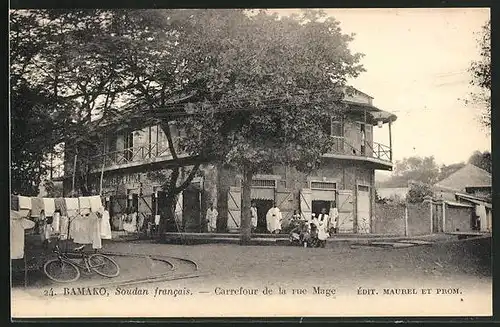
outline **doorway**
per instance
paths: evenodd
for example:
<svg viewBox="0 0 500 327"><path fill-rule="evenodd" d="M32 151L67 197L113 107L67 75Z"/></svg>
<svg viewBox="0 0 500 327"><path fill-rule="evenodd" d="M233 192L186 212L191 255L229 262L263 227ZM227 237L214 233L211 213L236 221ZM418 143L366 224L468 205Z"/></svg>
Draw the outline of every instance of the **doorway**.
<svg viewBox="0 0 500 327"><path fill-rule="evenodd" d="M321 212L321 209L326 209L326 214L329 214L332 202L333 201L317 200L312 200L312 213L314 213L317 218Z"/></svg>
<svg viewBox="0 0 500 327"><path fill-rule="evenodd" d="M262 199L252 199L252 202L254 202L256 206L257 210L257 215L258 219L257 222L257 226L255 230L256 233L267 233L267 226L266 215L269 209L272 208L274 200Z"/></svg>
<svg viewBox="0 0 500 327"><path fill-rule="evenodd" d="M159 191L157 192L158 196L157 201L158 214L162 214L161 213L167 206L167 193L163 191ZM166 220L165 232L182 232L182 226L179 226L179 225L176 220L169 217L170 218ZM166 219L163 216L162 219Z"/></svg>
<svg viewBox="0 0 500 327"><path fill-rule="evenodd" d="M358 185L357 196L357 232L361 234L367 234L371 232L371 216L370 205L371 207L370 201L371 197L370 196L370 187L362 185Z"/></svg>
<svg viewBox="0 0 500 327"><path fill-rule="evenodd" d="M202 215L201 210L201 192L194 186L190 185L183 191L182 196L183 196L182 221L183 228L185 232L206 232L207 225L205 221L201 219Z"/></svg>

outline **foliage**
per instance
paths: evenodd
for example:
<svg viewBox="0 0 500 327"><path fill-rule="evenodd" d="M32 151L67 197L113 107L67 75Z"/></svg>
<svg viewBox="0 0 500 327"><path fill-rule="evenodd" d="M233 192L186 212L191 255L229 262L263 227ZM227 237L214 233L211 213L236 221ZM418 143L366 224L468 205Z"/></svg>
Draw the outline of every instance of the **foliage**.
<svg viewBox="0 0 500 327"><path fill-rule="evenodd" d="M419 203L423 201L425 197L430 196L432 197L434 195L432 189L431 185L426 184L422 183L411 183L409 187L408 194L406 198L409 203Z"/></svg>
<svg viewBox="0 0 500 327"><path fill-rule="evenodd" d="M63 195L63 187L62 182L58 182L56 183L53 181L49 179L43 181L43 186L45 190L47 198L48 197L54 198L58 197L62 197Z"/></svg>
<svg viewBox="0 0 500 327"><path fill-rule="evenodd" d="M378 203L384 204L387 203L387 199L386 198L382 198L378 192L376 188L375 190L375 202Z"/></svg>
<svg viewBox="0 0 500 327"><path fill-rule="evenodd" d="M490 173L492 173L492 160L491 153L488 151L481 152L479 151L475 151L471 156L467 162L478 167Z"/></svg>
<svg viewBox="0 0 500 327"><path fill-rule="evenodd" d="M480 52L480 60L473 61L470 66L469 70L472 75L471 85L479 88L479 91L472 93L470 102L480 105L485 108L482 117L482 122L484 126L490 128L491 126L491 24L489 20L483 25L477 41Z"/></svg>
<svg viewBox="0 0 500 327"><path fill-rule="evenodd" d="M387 181L380 183L380 187L407 187L409 181L416 181L429 184L432 184L438 181L440 176L440 169L433 156L425 157L414 156L412 157L404 158L395 162L393 174Z"/></svg>
<svg viewBox="0 0 500 327"><path fill-rule="evenodd" d="M47 110L47 97L39 90L34 90L23 84L15 89L11 90L11 106L17 109L12 111L10 120L11 128L11 164L10 168L11 180L11 189L12 193L34 196L38 194L39 185L42 177L47 170L45 153L51 150L51 132L56 126L54 121Z"/></svg>
<svg viewBox="0 0 500 327"><path fill-rule="evenodd" d="M33 184L36 189L44 173L44 162L55 145L64 142L69 144L78 142L80 147L84 145L80 141L89 137L89 126L94 110L103 110L113 104L113 92L117 92L117 64L116 54L118 46L105 37L110 34L105 32L109 22L109 12L98 10L15 10L10 12L10 69L12 136L17 141L12 143L12 165L14 169L11 177L14 192L18 191L28 194L26 189L20 189L17 185ZM17 174L15 169L24 165L43 166L35 173L27 174L23 173ZM38 98L29 103L25 99L31 99L34 94ZM30 135L36 133L35 142ZM23 151L18 156L15 151ZM85 167L79 167L83 171Z"/></svg>

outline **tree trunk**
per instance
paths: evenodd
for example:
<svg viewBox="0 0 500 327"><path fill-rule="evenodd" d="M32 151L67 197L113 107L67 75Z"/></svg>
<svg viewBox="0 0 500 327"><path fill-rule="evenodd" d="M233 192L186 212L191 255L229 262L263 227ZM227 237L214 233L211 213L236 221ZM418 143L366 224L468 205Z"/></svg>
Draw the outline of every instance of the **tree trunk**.
<svg viewBox="0 0 500 327"><path fill-rule="evenodd" d="M245 166L243 173L242 190L242 210L241 215L240 238L240 245L246 245L250 243L251 237L251 190L252 178L253 174L252 170Z"/></svg>
<svg viewBox="0 0 500 327"><path fill-rule="evenodd" d="M218 215L216 223L216 232L222 233L227 231L228 211L228 205L227 207L228 199L228 193L229 189L227 181L227 174L222 164L217 165L217 166L217 207Z"/></svg>
<svg viewBox="0 0 500 327"><path fill-rule="evenodd" d="M175 214L177 194L173 196L170 192L167 196L165 201L166 205L159 208L160 219L159 230L160 235L163 236L165 232L180 232L177 227L175 220Z"/></svg>

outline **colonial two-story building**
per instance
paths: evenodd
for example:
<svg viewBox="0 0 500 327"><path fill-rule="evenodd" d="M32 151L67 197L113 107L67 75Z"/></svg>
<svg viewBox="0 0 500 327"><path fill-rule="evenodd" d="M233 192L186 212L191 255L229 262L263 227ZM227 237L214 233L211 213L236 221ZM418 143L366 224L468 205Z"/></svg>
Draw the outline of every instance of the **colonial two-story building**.
<svg viewBox="0 0 500 327"><path fill-rule="evenodd" d="M277 166L270 170L260 172L254 176L251 195L258 208L258 230L265 231L265 214L275 201L281 210L286 224L295 210L305 217L310 217L311 213L319 213L321 209L337 207L339 212L339 233L370 233L375 194L374 183L375 170L392 170L391 124L397 119L395 115L377 108L372 104L373 98L353 88L344 99L349 108L343 119L332 118L324 127L336 141L334 147L323 156L322 166L309 174L301 173L293 167ZM159 126L148 126L140 130L113 129L96 148L98 152L85 159L89 165L91 178L89 182L94 190L102 189L102 193L109 205L111 218L129 210L137 210L146 220L158 214L166 196L161 190L165 175L169 175L169 164L175 162L169 150L167 138ZM241 219L241 176L237 171L207 164L202 166L198 175L178 199L176 213L177 229L186 232L202 232L206 227L204 218L209 202L215 203L222 218L227 221L227 231L238 232ZM66 194L71 190L73 182L72 176L73 158L66 158L64 184ZM384 145L374 141L374 131L377 127L387 131L389 143ZM173 124L173 144L180 133ZM188 157L180 153L181 158Z"/></svg>

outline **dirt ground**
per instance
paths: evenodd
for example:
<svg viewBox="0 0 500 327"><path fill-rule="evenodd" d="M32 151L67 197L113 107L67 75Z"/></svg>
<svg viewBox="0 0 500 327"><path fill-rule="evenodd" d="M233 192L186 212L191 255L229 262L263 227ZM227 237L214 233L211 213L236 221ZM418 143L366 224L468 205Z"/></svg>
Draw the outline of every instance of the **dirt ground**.
<svg viewBox="0 0 500 327"><path fill-rule="evenodd" d="M336 314L359 314L359 310L367 313L394 308L399 304L406 303L409 308L419 308L423 302L403 302L394 297L388 302L390 298L383 297L374 302L364 302L355 294L359 288L421 288L460 289L460 295L443 298L427 298L425 308L437 310L441 307L451 315L463 312L469 308L473 314L479 309L487 311L491 308L491 238L472 241L456 241L402 248L390 248L369 247L351 248L348 243L340 242L325 248L307 248L287 246L248 246L213 244L187 246L183 245L157 244L149 242L105 242L103 251L181 257L193 260L198 264L200 277L195 278L166 281L130 286L148 288L151 292L155 287L183 290L189 289L191 294L199 297L176 297L165 303L150 296L150 301L140 301L134 297L116 297L98 304L95 297L62 298L58 306L67 306L64 312L80 312L85 305L97 315L108 315L112 312L126 315L135 313L141 315L152 310L159 316L191 315L195 312L212 317L214 312L248 315L251 308L262 314L273 305L269 298L235 297L231 298L220 296L212 297L218 288L252 288L261 290L266 287L274 289L282 288L289 290L301 288L310 290L315 287L336 289L337 295L358 301L361 308L350 306L347 300L325 309L326 302L315 302L315 297L304 297L298 303L294 297L281 297L283 308L294 308L294 315L303 310L306 303L319 303L305 312ZM27 303L43 304L48 307L36 307L38 311L29 312L34 315L45 314L53 309L54 299L39 301L42 290L58 285L39 283L26 289L19 285L13 288L12 301L20 305L12 310L20 315L26 314ZM121 258L119 263L126 276L142 276L151 274L152 270L146 258ZM209 308L216 303L221 303L216 312ZM84 285L80 281L71 286L80 287ZM409 315L408 311L397 311ZM122 307L127 309L123 314Z"/></svg>
<svg viewBox="0 0 500 327"><path fill-rule="evenodd" d="M491 276L491 238L472 241L448 241L431 245L420 245L406 248L352 247L346 243L331 244L328 248L306 248L286 246L248 246L209 244L188 246L184 245L157 244L149 242L104 242L104 251L150 255L167 255L188 258L198 263L200 272L209 275L204 279L211 278L228 281L235 280L256 281L263 280L281 282L294 281L298 278L303 278L308 281L333 279L346 284L350 280L383 280L389 278L395 281L408 279L430 280L453 280L458 278L488 280ZM118 258L123 274L138 276L146 276L161 271L157 264L152 271L150 262L145 258ZM43 250L40 245L31 241L26 250L31 266L41 266L43 262L50 254L50 250ZM47 285L46 277L36 275L36 271L30 273L29 280L34 281L40 286ZM22 284L23 274L13 273L14 285ZM22 269L22 259L13 266L16 271Z"/></svg>

